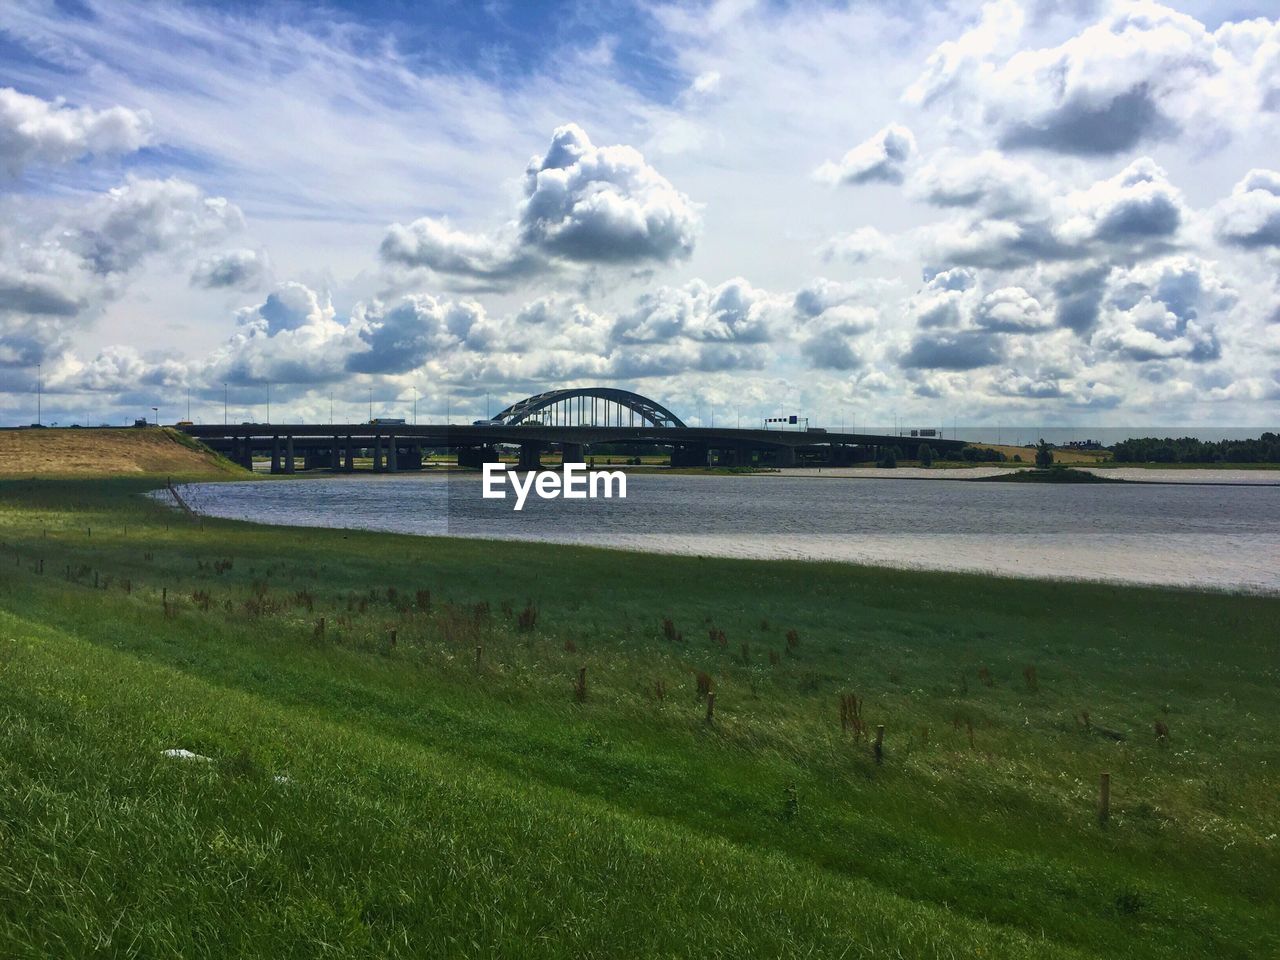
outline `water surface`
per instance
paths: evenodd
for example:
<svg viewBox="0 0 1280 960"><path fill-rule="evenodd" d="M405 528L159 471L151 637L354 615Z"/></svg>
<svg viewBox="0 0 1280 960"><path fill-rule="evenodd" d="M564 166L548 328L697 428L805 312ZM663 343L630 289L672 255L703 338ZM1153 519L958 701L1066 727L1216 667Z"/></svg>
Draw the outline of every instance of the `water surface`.
<svg viewBox="0 0 1280 960"><path fill-rule="evenodd" d="M369 529L407 533L571 543L686 554L838 561L1007 574L1280 591L1280 488L1231 485L1042 485L971 483L929 479L901 480L767 476L715 476L631 475L626 500L527 501L523 513L512 512L513 500L483 500L478 474L321 478L188 485L183 492L193 507L207 515L279 524Z"/></svg>

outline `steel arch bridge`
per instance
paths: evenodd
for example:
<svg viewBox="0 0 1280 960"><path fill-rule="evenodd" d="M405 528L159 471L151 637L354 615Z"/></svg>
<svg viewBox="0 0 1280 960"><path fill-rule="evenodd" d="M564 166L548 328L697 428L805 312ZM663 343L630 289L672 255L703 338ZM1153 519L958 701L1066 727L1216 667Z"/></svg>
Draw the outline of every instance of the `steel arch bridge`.
<svg viewBox="0 0 1280 960"><path fill-rule="evenodd" d="M547 425L640 426L649 425L660 428L685 428L686 424L665 406L633 392L614 388L591 387L587 388L553 390L529 397L507 407L492 418L492 423L508 426L531 422Z"/></svg>

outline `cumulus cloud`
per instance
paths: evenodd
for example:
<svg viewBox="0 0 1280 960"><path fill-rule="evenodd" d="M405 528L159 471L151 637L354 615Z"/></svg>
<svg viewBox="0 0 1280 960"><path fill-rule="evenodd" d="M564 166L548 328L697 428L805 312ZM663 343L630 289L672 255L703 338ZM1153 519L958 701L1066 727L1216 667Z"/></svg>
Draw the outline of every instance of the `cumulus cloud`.
<svg viewBox="0 0 1280 960"><path fill-rule="evenodd" d="M1158 256L1177 244L1180 231L1190 217L1180 191L1169 182L1164 170L1147 157L1137 159L1117 175L1076 191L1054 184L1042 194L1039 202L1007 217L979 216L956 220L925 228L925 251L933 263L1007 270L1033 264L1122 255L1129 259Z"/></svg>
<svg viewBox="0 0 1280 960"><path fill-rule="evenodd" d="M454 230L438 218L422 218L407 225L393 224L382 243L381 254L386 262L411 267L420 267L473 280L502 283L514 277L563 264L643 265L667 263L689 257L695 246L699 222L698 208L629 145L596 147L580 127L570 124L557 128L546 154L531 159L523 181L524 197L513 221L491 234L472 234Z"/></svg>
<svg viewBox="0 0 1280 960"><path fill-rule="evenodd" d="M848 233L839 234L828 239L819 249L819 254L825 262L838 261L853 264L863 263L883 254L890 248L888 240L877 228L865 226Z"/></svg>
<svg viewBox="0 0 1280 960"><path fill-rule="evenodd" d="M221 252L197 262L191 277L192 285L208 289L234 288L239 289L252 289L261 286L269 269L266 254L250 249L236 249Z"/></svg>
<svg viewBox="0 0 1280 960"><path fill-rule="evenodd" d="M856 340L875 329L879 322L878 312L871 307L842 304L827 309L806 324L800 343L800 352L812 368L829 370L850 371L861 368L864 364L862 352L856 347Z"/></svg>
<svg viewBox="0 0 1280 960"><path fill-rule="evenodd" d="M1005 287L992 292L981 301L975 313L975 321L978 327L992 332L1009 333L1031 333L1042 332L1053 327L1052 319L1046 315L1038 300L1021 287Z"/></svg>
<svg viewBox="0 0 1280 960"><path fill-rule="evenodd" d="M1008 158L998 151L988 150L973 156L965 156L947 152L933 157L913 174L908 185L910 195L936 206L956 208L974 208L989 216L1006 217L1026 212L1044 204L1051 190L1049 179L1038 167Z"/></svg>
<svg viewBox="0 0 1280 960"><path fill-rule="evenodd" d="M1172 138L1188 129L1201 138L1227 136L1232 117L1247 118L1270 105L1276 24L1263 19L1210 31L1197 19L1153 2L1116 3L1102 18L1055 47L1013 49L1010 40L1021 29L1021 10L1008 1L986 5L981 22L958 40L940 46L930 59L922 76L906 91L908 101L925 106L945 101L961 119L989 128L1000 145L1009 149L1034 148L1075 155L1111 155L1132 149L1144 142Z"/></svg>
<svg viewBox="0 0 1280 960"><path fill-rule="evenodd" d="M1220 279L1211 265L1195 257L1178 256L1115 273L1110 281L1107 299L1097 328L1090 339L1093 347L1138 362L1179 359L1200 363L1218 359L1222 354L1216 321L1239 300L1236 291Z"/></svg>
<svg viewBox="0 0 1280 960"><path fill-rule="evenodd" d="M910 130L898 124L890 124L850 150L839 161L826 161L814 171L815 179L832 184L861 184L877 182L895 184L903 182L905 166L916 153L915 138Z"/></svg>
<svg viewBox="0 0 1280 960"><path fill-rule="evenodd" d="M621 342L668 342L679 339L707 342L765 343L773 338L773 326L786 314L787 302L784 298L754 288L742 278L735 278L713 287L700 280L695 280L681 287L664 287L638 298L635 308L619 316L614 329L615 339Z"/></svg>
<svg viewBox="0 0 1280 960"><path fill-rule="evenodd" d="M0 88L0 165L10 176L16 176L33 163L64 164L86 156L118 156L138 150L150 141L151 119L145 111L137 112L118 106L99 111L88 107L69 107L62 100L48 101L22 93L12 88Z"/></svg>
<svg viewBox="0 0 1280 960"><path fill-rule="evenodd" d="M968 371L1000 362L1003 356L999 340L980 331L968 330L955 332L931 332L917 335L898 362L906 369L930 369L954 371Z"/></svg>
<svg viewBox="0 0 1280 960"><path fill-rule="evenodd" d="M1247 248L1280 247L1280 172L1262 169L1253 169L1233 189L1232 194L1219 205L1217 211L1217 233L1220 239L1231 245Z"/></svg>
<svg viewBox="0 0 1280 960"><path fill-rule="evenodd" d="M219 242L244 226L243 216L238 207L221 197L207 197L195 184L176 178L157 180L131 178L127 183L111 190L78 213L68 230L67 245L81 254L94 272L103 275L126 272L134 267L146 256L162 252L171 255L180 254Z"/></svg>

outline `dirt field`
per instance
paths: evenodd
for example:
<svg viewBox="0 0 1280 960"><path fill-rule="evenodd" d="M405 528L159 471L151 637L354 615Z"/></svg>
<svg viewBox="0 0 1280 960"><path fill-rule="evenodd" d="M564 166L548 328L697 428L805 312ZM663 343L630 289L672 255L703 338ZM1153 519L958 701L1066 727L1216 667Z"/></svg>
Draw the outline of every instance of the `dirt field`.
<svg viewBox="0 0 1280 960"><path fill-rule="evenodd" d="M112 476L136 474L170 474L176 476L225 476L237 473L238 469L206 452L187 445L188 441L169 431L155 428L89 429L50 428L46 429L0 429L0 477L67 476Z"/></svg>

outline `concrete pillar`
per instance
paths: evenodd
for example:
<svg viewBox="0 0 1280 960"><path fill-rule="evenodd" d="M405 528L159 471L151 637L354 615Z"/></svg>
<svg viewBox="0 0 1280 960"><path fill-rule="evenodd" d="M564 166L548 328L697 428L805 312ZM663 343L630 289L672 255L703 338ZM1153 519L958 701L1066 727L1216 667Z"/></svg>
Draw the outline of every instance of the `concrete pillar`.
<svg viewBox="0 0 1280 960"><path fill-rule="evenodd" d="M777 448L777 466L782 467L791 467L795 466L796 458L795 448L788 446Z"/></svg>
<svg viewBox="0 0 1280 960"><path fill-rule="evenodd" d="M280 439L277 435L272 438L271 459L271 465L270 470L271 474L279 474L281 471L281 452Z"/></svg>
<svg viewBox="0 0 1280 960"><path fill-rule="evenodd" d="M585 464L585 445L580 443L561 443L562 459L562 464Z"/></svg>
<svg viewBox="0 0 1280 960"><path fill-rule="evenodd" d="M284 472L287 474L293 474L295 470L294 437L290 434L286 439Z"/></svg>
<svg viewBox="0 0 1280 960"><path fill-rule="evenodd" d="M388 472L396 472L398 468L397 441L394 435L387 438L386 464L386 468Z"/></svg>
<svg viewBox="0 0 1280 960"><path fill-rule="evenodd" d="M477 447L469 447L459 448L457 452L458 466L473 469L481 469L485 463L494 463L499 462L500 458L495 448L489 444Z"/></svg>
<svg viewBox="0 0 1280 960"><path fill-rule="evenodd" d="M347 435L345 445L345 453L343 469L347 472L354 472L355 448L353 438Z"/></svg>
<svg viewBox="0 0 1280 960"><path fill-rule="evenodd" d="M520 451L518 469L525 470L537 470L541 468L540 456L541 450L541 444L534 442L525 442L520 445Z"/></svg>
<svg viewBox="0 0 1280 960"><path fill-rule="evenodd" d="M372 453L373 471L382 473L384 469L382 455L382 438L380 434L376 434L373 438Z"/></svg>
<svg viewBox="0 0 1280 960"><path fill-rule="evenodd" d="M341 459L340 438L334 435L330 459L330 469L335 472L341 470Z"/></svg>
<svg viewBox="0 0 1280 960"><path fill-rule="evenodd" d="M707 466L710 451L705 443L677 444L673 449L670 464L674 467L703 467Z"/></svg>

